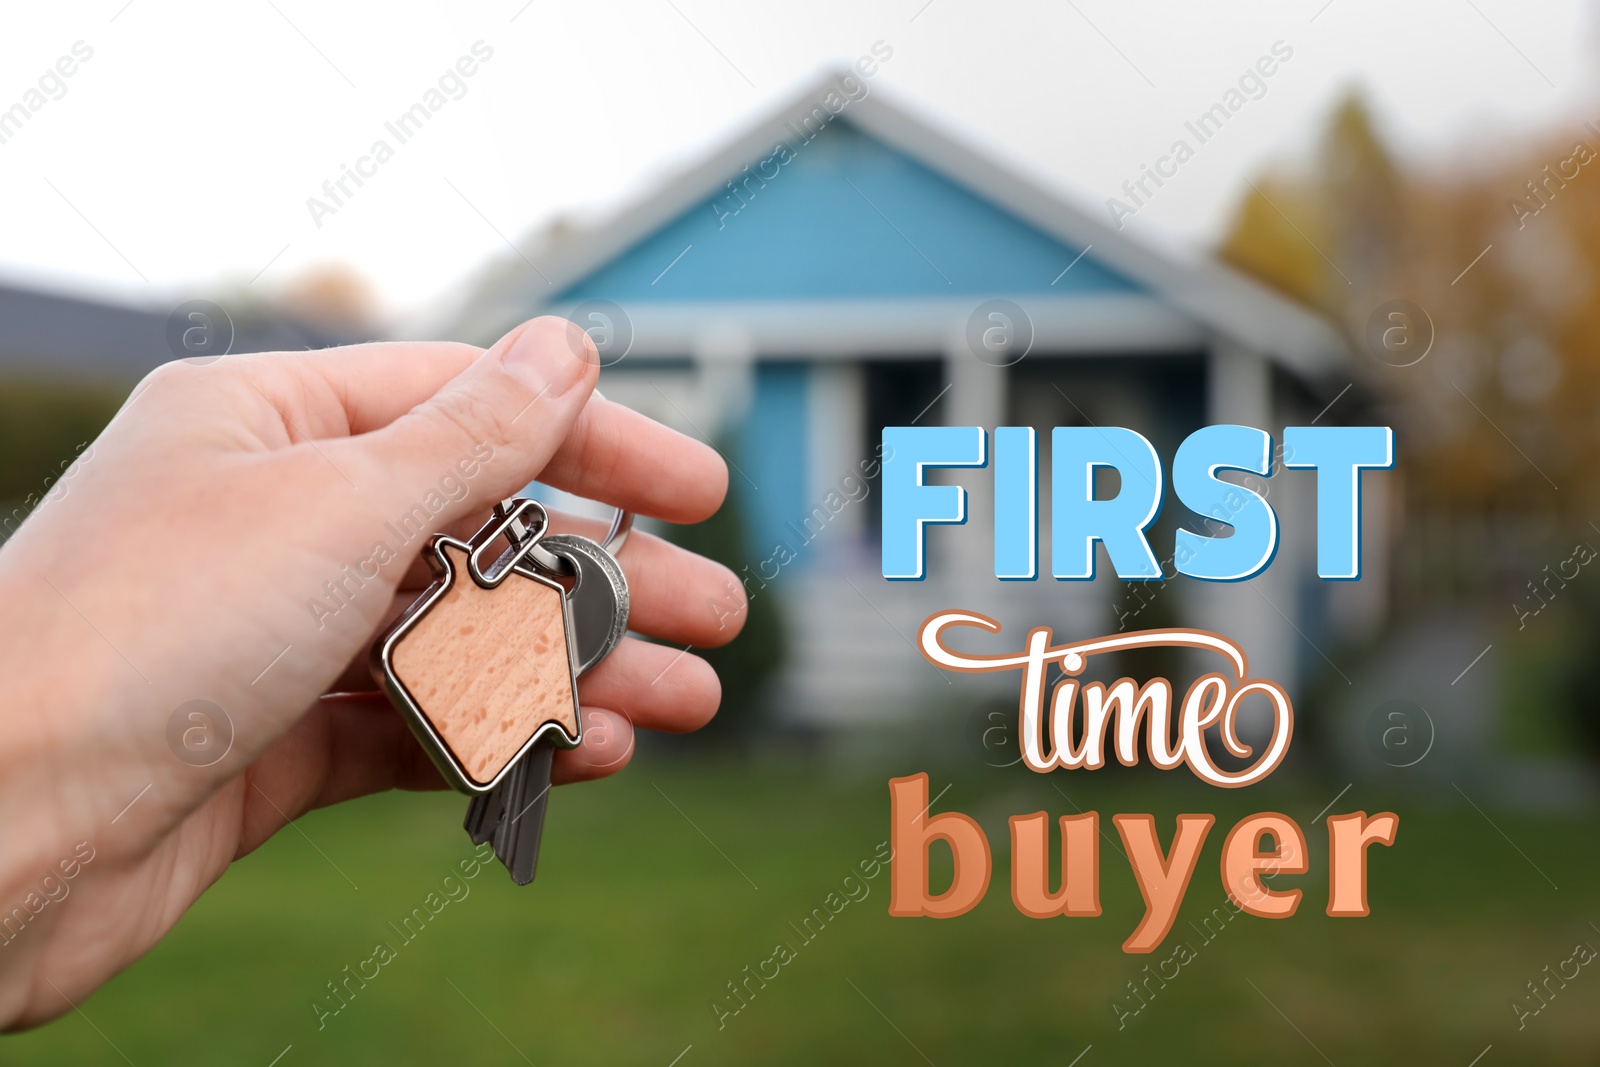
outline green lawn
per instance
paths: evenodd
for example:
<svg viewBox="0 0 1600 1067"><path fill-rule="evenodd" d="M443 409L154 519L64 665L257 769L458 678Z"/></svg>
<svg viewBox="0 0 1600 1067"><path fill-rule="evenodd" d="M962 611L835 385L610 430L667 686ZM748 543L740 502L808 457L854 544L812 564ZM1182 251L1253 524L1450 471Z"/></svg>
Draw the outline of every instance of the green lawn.
<svg viewBox="0 0 1600 1067"><path fill-rule="evenodd" d="M1173 774L1035 775L974 765L931 773L939 805L973 813L991 836L998 868L982 905L952 921L889 919L887 871L808 943L794 929L887 835L887 777L925 768L891 764L844 774L819 763L682 763L644 752L618 780L561 790L552 803L540 881L522 891L489 866L406 943L390 926L424 901L472 850L459 826L465 799L443 795L388 795L309 816L232 870L156 950L56 1024L0 1042L4 1064L113 1063L228 1064L299 1064L493 1063L720 1063L1069 1063L1091 1045L1080 1065L1152 1063L1174 1055L1189 1063L1467 1064L1492 1043L1481 1065L1600 1062L1600 966L1587 966L1519 1033L1509 1004L1544 967L1568 958L1578 940L1600 943L1600 819L1490 814L1515 846L1475 810L1356 784L1333 811L1395 809L1403 817L1396 847L1373 849L1369 919L1326 918L1326 832L1309 821L1345 784L1274 781L1243 791L1206 790ZM1029 921L1010 902L1005 817L1044 808L1065 815L1077 806L1112 813L1155 811L1165 839L1176 811L1214 812L1218 817L1169 944L1148 958L1119 951L1142 906L1122 855L1102 843L1102 917ZM1308 829L1313 871L1289 882L1307 889L1299 914L1282 922L1239 917L1209 943L1191 926L1223 899L1216 867L1223 834L1240 815L1259 810L1283 810ZM1180 939L1196 956L1120 1032L1111 1005ZM781 941L795 954L721 1029L712 1006L743 967L766 960ZM393 957L320 1028L314 1002L332 1004L325 986L368 958L380 940L394 945Z"/></svg>

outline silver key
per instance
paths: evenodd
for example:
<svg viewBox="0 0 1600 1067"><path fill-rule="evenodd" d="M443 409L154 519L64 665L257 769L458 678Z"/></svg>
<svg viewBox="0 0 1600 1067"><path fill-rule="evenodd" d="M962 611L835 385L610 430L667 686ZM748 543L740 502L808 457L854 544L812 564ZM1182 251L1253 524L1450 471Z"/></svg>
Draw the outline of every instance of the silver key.
<svg viewBox="0 0 1600 1067"><path fill-rule="evenodd" d="M572 564L575 572L575 584L568 594L572 607L573 629L572 639L576 649L577 670L580 675L597 664L613 651L626 632L630 607L630 595L625 576L619 563L608 549L587 537L571 534L545 536L541 546Z"/></svg>

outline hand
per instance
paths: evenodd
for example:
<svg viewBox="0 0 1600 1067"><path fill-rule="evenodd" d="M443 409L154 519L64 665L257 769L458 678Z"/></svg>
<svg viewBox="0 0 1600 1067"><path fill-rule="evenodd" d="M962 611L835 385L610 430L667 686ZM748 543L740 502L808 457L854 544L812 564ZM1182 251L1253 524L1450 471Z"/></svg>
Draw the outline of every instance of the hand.
<svg viewBox="0 0 1600 1067"><path fill-rule="evenodd" d="M366 666L370 640L430 579L417 554L431 532L472 533L495 503L535 480L672 522L702 521L722 503L728 471L714 450L592 394L599 361L587 337L570 323L546 317L523 325L485 352L465 345L381 343L310 352L235 356L207 365L172 363L152 373L0 553L0 705L7 719L0 750L0 1024L16 1029L56 1016L147 950L230 864L307 810L388 788L440 788L442 782L399 716L375 690ZM695 729L715 714L721 688L707 663L675 648L628 638L580 683L586 743L556 756L556 783L607 775L627 762L634 725L677 731ZM631 629L672 642L708 646L731 639L745 615L742 588L726 568L638 532L618 554L632 589ZM192 699L221 707L233 731L226 755L204 767L225 742L226 723L194 720L188 739L169 745L169 718Z"/></svg>

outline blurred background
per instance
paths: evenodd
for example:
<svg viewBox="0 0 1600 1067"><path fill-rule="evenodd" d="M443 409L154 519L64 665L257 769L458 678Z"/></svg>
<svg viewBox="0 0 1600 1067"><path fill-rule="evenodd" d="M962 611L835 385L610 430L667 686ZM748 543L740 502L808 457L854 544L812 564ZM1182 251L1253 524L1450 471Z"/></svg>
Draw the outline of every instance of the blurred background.
<svg viewBox="0 0 1600 1067"><path fill-rule="evenodd" d="M725 681L724 711L701 735L645 739L624 775L555 798L538 883L520 892L492 867L410 940L397 924L468 854L460 797L387 795L312 814L229 872L159 948L59 1022L3 1044L5 1062L386 1063L469 1057L488 1062L1150 1062L1600 1062L1600 978L1564 962L1600 940L1600 656L1600 482L1587 459L1600 436L1600 177L1600 7L1586 3L1307 3L968 5L957 0L744 6L670 0L571 9L533 2L315 6L287 0L216 6L115 0L10 13L0 79L0 537L20 525L145 373L159 363L395 337L491 341L535 313L568 315L597 342L605 394L719 447L731 464L729 503L705 525L660 531L733 567L752 599L745 635L709 655ZM1248 584L1077 582L997 582L990 564L988 473L936 472L971 492L972 523L929 532L929 581L891 584L879 577L878 437L885 424L1034 425L1045 487L1053 425L1127 425L1170 455L1189 431L1223 420L1259 426L1384 423L1396 429L1397 469L1364 476L1364 578L1352 584L1315 579L1311 474L1245 479L1279 511L1284 541L1272 568ZM1224 793L1140 767L1038 777L1017 765L1014 677L944 676L910 642L927 613L952 604L1071 637L1186 624L1224 632L1294 694L1298 727L1289 761L1264 785ZM1307 830L1313 861L1299 915L1204 926L1222 896L1210 842L1170 942L1149 959L1119 952L1142 904L1122 857L1102 855L1102 918L1028 921L1008 901L1008 815L1140 812L1290 813ZM987 901L955 921L888 920L886 874L865 879L866 898L799 928L888 837L885 778L922 771L944 808L974 815L995 846ZM1325 812L1399 812L1399 841L1371 857L1371 917L1326 919ZM1192 677L1199 664L1156 656L1105 663L1105 675ZM332 990L381 940L404 946L374 981ZM1208 526L1173 503L1152 538L1169 577L1173 530ZM1194 950L1176 980L1142 984L1180 942ZM778 942L797 957L765 984L747 978Z"/></svg>

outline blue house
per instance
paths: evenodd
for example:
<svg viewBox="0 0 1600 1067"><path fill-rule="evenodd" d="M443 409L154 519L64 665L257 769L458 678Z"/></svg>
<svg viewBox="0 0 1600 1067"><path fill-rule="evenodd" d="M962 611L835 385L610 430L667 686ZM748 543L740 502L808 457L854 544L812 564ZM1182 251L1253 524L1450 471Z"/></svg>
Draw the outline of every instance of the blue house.
<svg viewBox="0 0 1600 1067"><path fill-rule="evenodd" d="M1315 418L1356 376L1345 342L1327 323L1215 262L1181 262L1146 247L1027 176L996 163L877 86L838 72L819 80L720 150L605 224L526 250L496 266L456 312L443 334L483 345L533 313L565 314L590 331L602 351L605 395L724 448L751 536L743 575L782 600L793 640L788 674L774 694L780 714L819 725L903 714L953 691L910 643L920 621L937 608L964 605L995 615L1018 640L1034 624L1081 636L1190 621L1222 629L1243 643L1256 671L1293 685L1326 666L1323 646L1383 612L1383 486L1369 486L1368 581L1323 589L1314 576L1314 487L1309 477L1278 477L1262 487L1285 520L1277 562L1255 581L1228 586L1185 581L1128 586L1108 576L1084 583L1036 582L997 582L990 571L988 472L933 472L970 488L969 524L929 530L929 581L893 584L879 577L876 455L885 424L1034 425L1045 443L1053 425L1122 425L1144 432L1167 461L1186 433L1210 422L1240 422L1273 431ZM1166 563L1181 508L1169 506L1153 542ZM1049 545L1048 500L1042 501L1040 544ZM1040 486L1049 487L1048 455L1041 455Z"/></svg>

